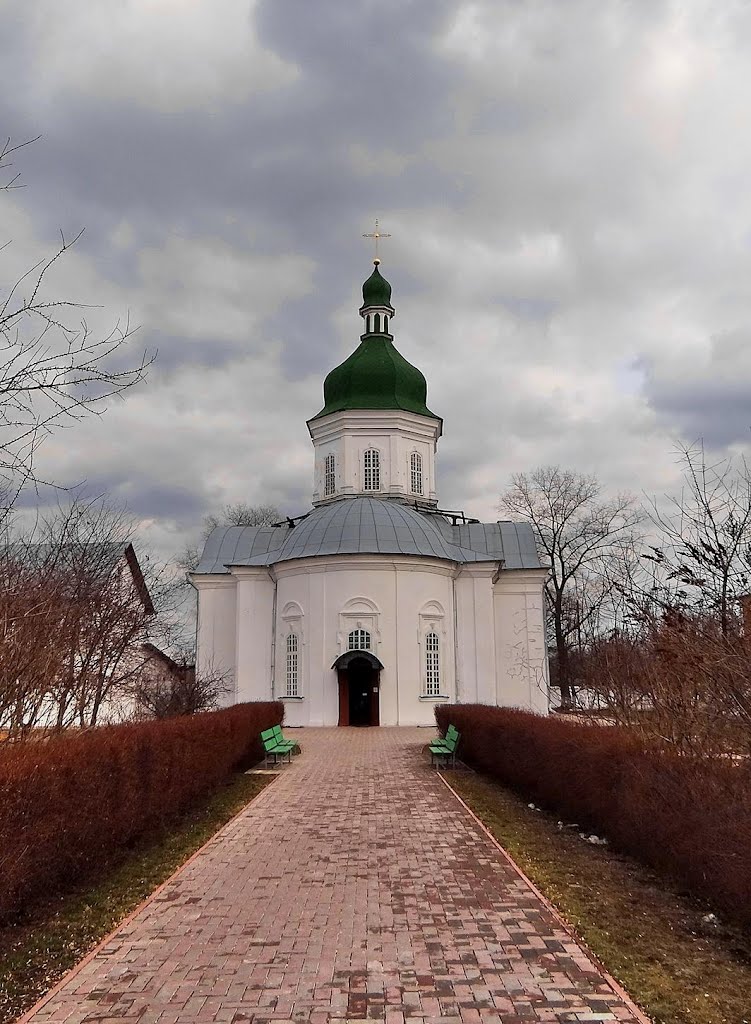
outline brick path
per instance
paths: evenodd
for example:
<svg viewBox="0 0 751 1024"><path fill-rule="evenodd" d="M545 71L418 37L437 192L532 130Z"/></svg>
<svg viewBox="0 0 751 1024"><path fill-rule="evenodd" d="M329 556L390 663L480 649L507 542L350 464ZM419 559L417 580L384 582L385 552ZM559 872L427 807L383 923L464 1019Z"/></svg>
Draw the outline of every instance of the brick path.
<svg viewBox="0 0 751 1024"><path fill-rule="evenodd" d="M308 729L297 732L304 754L110 938L29 1019L35 1022L129 1022L170 1024L196 1022L321 1022L366 1018L401 1024L414 1018L421 1023L465 1024L494 1021L510 1024L612 1020L641 1021L430 768L421 748L432 736L424 729Z"/></svg>

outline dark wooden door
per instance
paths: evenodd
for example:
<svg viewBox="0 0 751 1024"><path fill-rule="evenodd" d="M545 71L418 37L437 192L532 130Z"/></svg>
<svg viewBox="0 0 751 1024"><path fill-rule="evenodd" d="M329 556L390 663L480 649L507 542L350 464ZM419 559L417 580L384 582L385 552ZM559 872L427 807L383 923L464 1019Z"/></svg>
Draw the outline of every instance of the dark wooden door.
<svg viewBox="0 0 751 1024"><path fill-rule="evenodd" d="M369 672L350 672L349 693L349 724L353 726L371 726L371 685L369 676L372 671L368 666Z"/></svg>
<svg viewBox="0 0 751 1024"><path fill-rule="evenodd" d="M339 698L339 726L349 726L350 722L349 717L349 675L347 669L338 669L338 676Z"/></svg>
<svg viewBox="0 0 751 1024"><path fill-rule="evenodd" d="M364 659L358 658L350 662L347 669L338 669L339 726L378 726L380 722L380 703L379 682L380 672Z"/></svg>
<svg viewBox="0 0 751 1024"><path fill-rule="evenodd" d="M380 673L374 669L372 676L370 695L370 726L380 726L380 688L379 681Z"/></svg>

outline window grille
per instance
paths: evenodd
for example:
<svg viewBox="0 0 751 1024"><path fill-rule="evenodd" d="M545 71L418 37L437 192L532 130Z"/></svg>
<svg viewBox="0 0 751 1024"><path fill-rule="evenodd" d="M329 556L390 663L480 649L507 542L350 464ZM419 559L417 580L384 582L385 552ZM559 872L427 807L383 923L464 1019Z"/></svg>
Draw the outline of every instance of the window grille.
<svg viewBox="0 0 751 1024"><path fill-rule="evenodd" d="M412 493L419 494L423 494L422 469L422 456L418 453L414 451L411 455L411 487Z"/></svg>
<svg viewBox="0 0 751 1024"><path fill-rule="evenodd" d="M436 696L440 695L440 664L439 637L435 632L431 632L426 635L425 641L426 663L426 686L425 691L427 696Z"/></svg>
<svg viewBox="0 0 751 1024"><path fill-rule="evenodd" d="M324 484L324 493L326 497L334 494L336 489L335 458L334 454L328 454L325 459Z"/></svg>
<svg viewBox="0 0 751 1024"><path fill-rule="evenodd" d="M370 449L365 451L364 456L364 490L369 491L376 491L380 490L380 454L378 450Z"/></svg>
<svg viewBox="0 0 751 1024"><path fill-rule="evenodd" d="M287 636L286 647L286 697L295 697L299 696L299 667L298 654L299 646L297 634L292 633Z"/></svg>
<svg viewBox="0 0 751 1024"><path fill-rule="evenodd" d="M358 628L349 633L348 642L348 646L349 650L371 650L371 636L369 632L363 629Z"/></svg>

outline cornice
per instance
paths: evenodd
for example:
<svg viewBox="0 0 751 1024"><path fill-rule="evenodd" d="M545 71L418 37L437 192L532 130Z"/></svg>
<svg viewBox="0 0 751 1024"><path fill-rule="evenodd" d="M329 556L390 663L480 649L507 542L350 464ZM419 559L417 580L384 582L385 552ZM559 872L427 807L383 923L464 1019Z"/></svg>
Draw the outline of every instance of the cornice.
<svg viewBox="0 0 751 1024"><path fill-rule="evenodd" d="M387 556L383 555L359 554L361 555L348 555L314 556L310 558L301 558L278 563L274 566L275 576L280 579L286 576L342 571L380 570L391 571L418 572L447 577L452 577L455 573L456 563L447 560L398 555Z"/></svg>
<svg viewBox="0 0 751 1024"><path fill-rule="evenodd" d="M189 582L198 590L222 589L230 586L234 586L234 582L229 573L198 574L190 573L188 575Z"/></svg>
<svg viewBox="0 0 751 1024"><path fill-rule="evenodd" d="M268 566L245 566L239 565L233 566L231 565L227 567L231 576L239 580L252 578L261 579L265 578L271 580L272 576Z"/></svg>
<svg viewBox="0 0 751 1024"><path fill-rule="evenodd" d="M363 410L340 410L320 419L310 419L307 424L311 438L315 441L323 441L337 436L345 430L363 433L374 430L393 430L397 429L406 434L412 433L417 437L428 437L436 439L442 435L442 420L410 412L403 410Z"/></svg>

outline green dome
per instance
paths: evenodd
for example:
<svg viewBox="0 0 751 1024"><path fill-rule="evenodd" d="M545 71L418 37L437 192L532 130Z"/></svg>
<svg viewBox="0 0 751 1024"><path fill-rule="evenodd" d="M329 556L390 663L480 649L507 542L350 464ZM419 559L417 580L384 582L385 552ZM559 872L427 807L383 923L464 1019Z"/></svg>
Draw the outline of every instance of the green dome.
<svg viewBox="0 0 751 1024"><path fill-rule="evenodd" d="M391 285L381 276L378 265L376 264L373 272L369 278L364 282L362 290L363 298L363 309L372 306L385 306L391 308Z"/></svg>
<svg viewBox="0 0 751 1024"><path fill-rule="evenodd" d="M354 409L399 409L438 419L426 406L427 386L424 375L399 353L390 339L383 335L371 335L364 338L357 349L341 364L330 372L324 382L324 407L314 419L336 412Z"/></svg>

